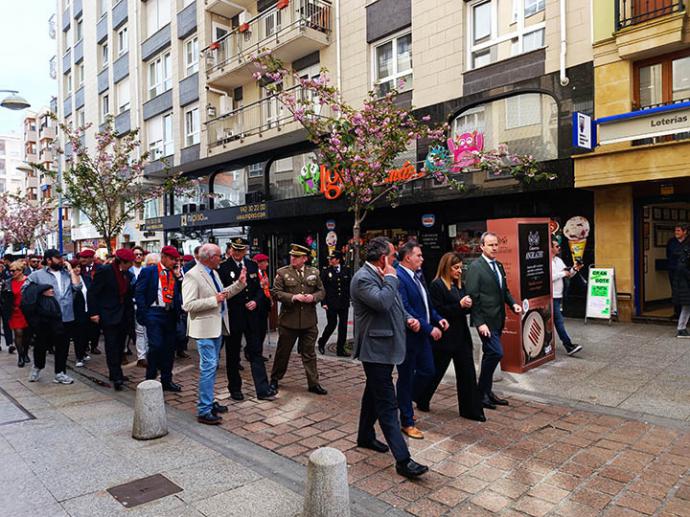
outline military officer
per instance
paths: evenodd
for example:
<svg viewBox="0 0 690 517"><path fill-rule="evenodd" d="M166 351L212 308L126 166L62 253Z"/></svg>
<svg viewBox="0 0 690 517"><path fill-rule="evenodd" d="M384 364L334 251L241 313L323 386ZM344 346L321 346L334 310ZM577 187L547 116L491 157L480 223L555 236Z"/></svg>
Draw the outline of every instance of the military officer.
<svg viewBox="0 0 690 517"><path fill-rule="evenodd" d="M228 247L228 258L220 265L218 270L221 281L225 287L232 285L240 276L242 270L246 268L246 287L235 296L227 300L230 331L230 335L226 337L226 369L229 391L233 400L243 400L242 381L239 373L242 336L246 339L245 353L249 361L257 397L261 400L272 400L275 394L270 388L259 341L260 325L258 308L264 295L259 282L257 264L246 257L248 244L246 239L238 237L232 239Z"/></svg>
<svg viewBox="0 0 690 517"><path fill-rule="evenodd" d="M329 265L322 270L321 277L326 293L322 305L327 315L327 324L318 343L318 349L321 354L325 354L325 346L337 326L338 333L337 342L337 356L344 357L351 356L345 350L348 317L350 302L350 296L349 291L351 278L351 274L349 269L341 265L343 256L342 252L335 250L328 257Z"/></svg>
<svg viewBox="0 0 690 517"><path fill-rule="evenodd" d="M316 304L324 299L325 292L318 269L305 265L311 250L301 245L291 244L290 265L282 267L277 271L272 292L274 296L281 304L278 324L279 338L271 375L271 387L277 391L279 381L285 376L291 352L295 343L299 339L298 348L306 373L309 391L321 395L326 395L327 391L319 384L319 380L316 361L315 346L318 335Z"/></svg>

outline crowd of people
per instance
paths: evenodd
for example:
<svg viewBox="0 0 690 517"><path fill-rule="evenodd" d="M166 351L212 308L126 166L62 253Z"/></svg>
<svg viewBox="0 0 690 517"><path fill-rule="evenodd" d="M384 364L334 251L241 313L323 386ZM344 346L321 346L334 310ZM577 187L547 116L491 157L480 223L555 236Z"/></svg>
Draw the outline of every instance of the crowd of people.
<svg viewBox="0 0 690 517"><path fill-rule="evenodd" d="M357 446L394 454L398 474L416 478L429 469L411 459L404 437L424 439L414 411L428 412L436 390L452 361L456 372L459 416L481 422L486 421L485 410L510 404L492 390L493 374L503 355L501 339L507 308L519 314L523 307L512 298L503 266L497 259L498 237L489 231L480 238L481 255L463 274L463 259L457 252L446 253L440 260L435 278L428 286L421 272L424 258L421 246L415 241L402 242L397 249L384 237L371 238L364 250L365 264L354 274L343 263L343 255L335 250L328 257L328 266L320 270L307 264L312 250L298 244L290 245L289 265L277 269L273 282L267 275L269 257L261 253L248 257L248 242L240 237L231 240L224 254L219 246L210 242L196 247L193 256L182 256L174 246L164 246L159 253L147 253L139 247L119 249L104 262L96 260L94 250L82 250L74 261L66 261L57 250L47 250L43 257L30 257L28 262L6 258L7 272L3 271L0 302L7 343L17 355L18 366L32 365L29 380L36 383L45 367L47 351L54 354L55 383L68 384L74 381L65 371L70 341L74 341L75 366L82 367L97 353L102 333L109 376L115 390L121 390L127 378L121 368L135 345L137 366L146 369L146 379L160 379L164 391L180 392L182 388L172 377L175 357L186 357L187 340L195 340L199 358L197 421L216 426L230 409L216 400L214 390L220 358L225 347L227 385L232 400L243 401L241 351L249 365L258 401L275 401L295 343L305 371L308 391L323 396L329 392L320 383L316 350L325 355L328 341L337 328L336 355L346 357L348 309L354 307L354 356L362 362L366 379L357 438ZM281 304L277 322L279 337L271 370L267 370L263 349L270 314L277 303ZM468 316L481 338L483 352L479 379L476 374ZM581 350L568 337L561 318L555 324L569 354ZM554 259L554 286L575 271ZM319 338L317 306L320 302L327 314L327 325ZM386 443L375 438L374 423L379 421ZM33 362L29 357L29 346L33 346ZM399 375L393 384L394 367Z"/></svg>

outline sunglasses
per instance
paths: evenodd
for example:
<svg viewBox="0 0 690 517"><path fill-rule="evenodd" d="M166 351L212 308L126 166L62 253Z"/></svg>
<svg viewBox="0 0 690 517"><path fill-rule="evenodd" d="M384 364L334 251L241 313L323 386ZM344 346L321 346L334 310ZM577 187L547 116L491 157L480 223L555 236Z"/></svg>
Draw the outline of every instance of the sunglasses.
<svg viewBox="0 0 690 517"><path fill-rule="evenodd" d="M12 269L8 270L12 273L15 272L19 272L22 270L16 269Z"/></svg>

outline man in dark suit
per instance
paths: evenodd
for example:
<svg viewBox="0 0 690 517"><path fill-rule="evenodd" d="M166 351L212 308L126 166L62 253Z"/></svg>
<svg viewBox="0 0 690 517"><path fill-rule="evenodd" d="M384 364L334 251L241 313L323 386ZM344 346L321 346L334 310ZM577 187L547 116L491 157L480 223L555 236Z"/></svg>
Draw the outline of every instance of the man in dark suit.
<svg viewBox="0 0 690 517"><path fill-rule="evenodd" d="M400 475L410 478L420 476L428 471L428 467L414 462L400 430L395 389L392 380L393 367L402 363L405 357L405 327L415 332L420 331L420 323L405 311L398 289L399 280L396 270L391 265L395 257L395 247L384 237L376 237L367 243L365 263L354 276L351 283L351 292L354 315L354 356L362 361L366 379L366 383L362 399L357 441L357 446L385 453L390 449L396 461L396 470ZM374 424L378 421L388 446L376 439Z"/></svg>
<svg viewBox="0 0 690 517"><path fill-rule="evenodd" d="M164 391L181 392L181 386L173 382L172 375L176 344L176 327L181 309L181 278L178 261L180 257L178 250L172 246L164 246L161 251L159 263L142 269L135 285L136 316L138 322L146 327L148 345L146 379L156 379L159 370Z"/></svg>
<svg viewBox="0 0 690 517"><path fill-rule="evenodd" d="M106 359L110 378L113 382L115 390L121 390L125 379L121 367L125 341L134 316L132 279L133 275L129 270L135 258L131 249L118 249L115 254L115 258L112 263L99 268L96 272L91 285L87 292L88 310L91 321L102 328L104 333Z"/></svg>
<svg viewBox="0 0 690 517"><path fill-rule="evenodd" d="M505 307L506 303L516 314L522 313L522 307L515 302L508 288L504 267L496 258L498 250L498 238L496 234L486 231L481 237L480 244L483 254L470 265L465 278L465 288L473 303L471 313L472 324L476 326L482 342L483 353L479 383L483 407L496 410L496 405L508 405L508 401L495 395L492 390L493 373L503 356L503 348L500 340L505 321L506 314Z"/></svg>
<svg viewBox="0 0 690 517"><path fill-rule="evenodd" d="M94 264L95 256L95 250L87 248L79 252L77 256L81 267L81 278L88 292L91 287L96 271L102 266ZM101 329L99 325L90 321L87 326L88 338L88 347L93 355L97 355L102 354L98 347L100 337Z"/></svg>
<svg viewBox="0 0 690 517"><path fill-rule="evenodd" d="M326 295L322 303L327 315L327 324L318 343L318 349L321 354L325 354L325 347L337 325L338 333L336 351L339 357L350 357L345 348L350 302L350 290L351 274L349 269L341 265L343 254L335 249L328 257L329 265L322 270L321 275L322 282L326 291Z"/></svg>
<svg viewBox="0 0 690 517"><path fill-rule="evenodd" d="M448 328L448 322L437 313L431 304L430 297L421 272L423 257L421 247L414 241L408 241L398 251L399 264L397 268L400 295L406 312L420 322L420 330L414 333L410 328L406 332L406 349L405 360L398 367L397 395L401 418L402 431L411 438L422 439L424 434L415 426L412 400L418 400L418 395L426 390L427 385L433 380L435 369L430 340L438 341L442 336L442 332Z"/></svg>
<svg viewBox="0 0 690 517"><path fill-rule="evenodd" d="M246 258L248 243L246 239L239 237L233 239L229 245L229 257L220 265L218 272L224 287L228 287L237 281L244 268L246 272L246 287L235 296L227 300L229 318L230 336L225 336L226 354L226 370L228 381L228 387L232 400L243 400L244 396L242 392L242 380L239 372L241 343L244 335L245 341L245 355L249 362L256 391L257 397L264 397L273 392L269 387L265 364L261 354L261 348L258 340L260 335L259 306L263 301L264 294L259 283L257 263Z"/></svg>
<svg viewBox="0 0 690 517"><path fill-rule="evenodd" d="M269 257L264 254L260 253L255 255L253 259L258 268L258 277L260 286L264 296L262 296L257 308L258 312L259 326L258 338L259 350L263 361L267 362L269 359L263 356L263 346L268 329L268 321L271 310L274 304L270 290L270 279L268 275L268 271Z"/></svg>

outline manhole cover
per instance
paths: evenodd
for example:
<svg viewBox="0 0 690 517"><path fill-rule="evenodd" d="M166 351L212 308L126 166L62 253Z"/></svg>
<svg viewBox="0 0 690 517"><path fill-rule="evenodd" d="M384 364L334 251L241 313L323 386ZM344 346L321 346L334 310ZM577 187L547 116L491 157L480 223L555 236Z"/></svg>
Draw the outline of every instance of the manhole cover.
<svg viewBox="0 0 690 517"><path fill-rule="evenodd" d="M108 492L119 502L124 506L130 508L156 500L182 491L183 489L162 475L156 474L107 489Z"/></svg>
<svg viewBox="0 0 690 517"><path fill-rule="evenodd" d="M0 388L0 425L7 425L34 419L36 417L25 408L15 399L4 390L5 389Z"/></svg>

